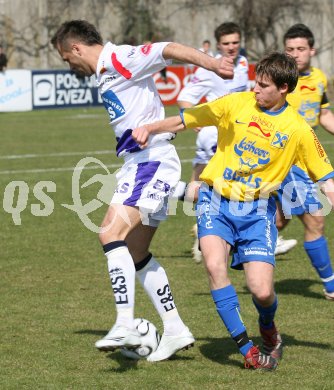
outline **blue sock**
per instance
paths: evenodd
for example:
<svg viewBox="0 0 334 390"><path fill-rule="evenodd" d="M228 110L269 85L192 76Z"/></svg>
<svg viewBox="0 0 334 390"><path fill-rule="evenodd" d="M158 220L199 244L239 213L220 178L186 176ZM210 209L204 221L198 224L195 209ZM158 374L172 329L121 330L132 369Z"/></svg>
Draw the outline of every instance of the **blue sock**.
<svg viewBox="0 0 334 390"><path fill-rule="evenodd" d="M327 244L326 238L322 236L318 239L313 241L304 242L304 248L308 255L310 259L313 266L317 272L320 277L327 292L334 292L334 275Z"/></svg>
<svg viewBox="0 0 334 390"><path fill-rule="evenodd" d="M262 328L267 329L271 329L273 326L273 322L278 305L278 300L276 294L275 296L275 300L271 306L267 307L264 307L260 306L253 298L253 302L259 314L259 323Z"/></svg>
<svg viewBox="0 0 334 390"><path fill-rule="evenodd" d="M241 353L245 356L250 348L253 346L253 342L250 340L248 338L246 330L240 314L240 308L237 295L234 286L230 285L220 289L215 290L211 290L212 297L216 306L217 311L220 317L224 323L227 329L231 336L236 342L239 349Z"/></svg>

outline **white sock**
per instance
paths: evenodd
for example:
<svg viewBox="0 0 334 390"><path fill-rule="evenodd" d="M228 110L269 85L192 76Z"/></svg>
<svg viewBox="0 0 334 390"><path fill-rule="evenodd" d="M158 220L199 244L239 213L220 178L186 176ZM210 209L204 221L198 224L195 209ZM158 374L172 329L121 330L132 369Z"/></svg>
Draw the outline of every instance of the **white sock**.
<svg viewBox="0 0 334 390"><path fill-rule="evenodd" d="M124 326L132 329L134 326L133 322L134 320L135 283L135 267L131 256L126 246L122 246L105 253L108 261L108 269L115 300L117 315L115 326Z"/></svg>
<svg viewBox="0 0 334 390"><path fill-rule="evenodd" d="M153 256L143 269L136 272L136 274L140 282L151 299L163 322L165 335L177 335L182 332L185 327L185 325L179 315L172 295L166 273L164 269L156 260Z"/></svg>

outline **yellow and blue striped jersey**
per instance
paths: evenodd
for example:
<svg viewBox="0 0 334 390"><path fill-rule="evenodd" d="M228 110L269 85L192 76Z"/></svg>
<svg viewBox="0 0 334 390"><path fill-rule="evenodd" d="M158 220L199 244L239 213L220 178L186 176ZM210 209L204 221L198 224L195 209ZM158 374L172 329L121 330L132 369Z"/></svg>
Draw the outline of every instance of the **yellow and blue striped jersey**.
<svg viewBox="0 0 334 390"><path fill-rule="evenodd" d="M317 68L311 67L309 72L299 75L297 86L294 91L287 96L287 101L293 106L312 128L316 127L319 123L320 112L321 108L329 108L329 102L326 94L327 92L327 78L321 70Z"/></svg>
<svg viewBox="0 0 334 390"><path fill-rule="evenodd" d="M305 166L312 180L317 181L334 173L328 157L312 129L294 109L286 103L281 109L275 112L270 112L263 110L258 106L253 92L232 93L211 102L181 111L181 115L186 127L191 128L213 125L218 128L218 139L216 152L200 176L201 180L214 187L216 191L228 199L246 201L266 196L277 188L288 173L292 165L299 162Z"/></svg>

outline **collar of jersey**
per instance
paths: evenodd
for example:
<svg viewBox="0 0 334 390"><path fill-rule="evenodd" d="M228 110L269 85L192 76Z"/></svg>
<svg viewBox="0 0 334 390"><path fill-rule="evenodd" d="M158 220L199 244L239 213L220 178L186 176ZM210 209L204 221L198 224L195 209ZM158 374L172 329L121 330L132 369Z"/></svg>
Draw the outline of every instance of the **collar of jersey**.
<svg viewBox="0 0 334 390"><path fill-rule="evenodd" d="M298 75L301 77L305 76L309 76L311 74L311 70L304 72L302 72Z"/></svg>
<svg viewBox="0 0 334 390"><path fill-rule="evenodd" d="M273 116L278 115L284 111L288 105L287 100L284 104L279 110L275 111L271 111L264 109L266 108L260 107L261 111L262 111L267 114Z"/></svg>

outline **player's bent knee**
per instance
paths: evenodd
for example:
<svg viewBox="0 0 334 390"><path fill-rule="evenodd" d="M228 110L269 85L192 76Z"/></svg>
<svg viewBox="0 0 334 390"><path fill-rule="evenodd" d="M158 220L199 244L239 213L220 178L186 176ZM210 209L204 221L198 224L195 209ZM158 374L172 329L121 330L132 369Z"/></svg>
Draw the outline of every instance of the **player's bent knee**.
<svg viewBox="0 0 334 390"><path fill-rule="evenodd" d="M267 286L260 285L258 286L254 287L249 287L250 290L252 295L256 301L265 305L269 302L271 302L273 295L273 291L271 287Z"/></svg>
<svg viewBox="0 0 334 390"><path fill-rule="evenodd" d="M121 231L116 227L118 226L113 226L104 221L101 225L99 233L99 239L102 245L114 241L122 240L125 240L126 236L126 235L121 233Z"/></svg>
<svg viewBox="0 0 334 390"><path fill-rule="evenodd" d="M221 260L217 261L217 260L212 258L210 259L205 259L205 264L208 275L209 273L210 278L214 280L218 278L223 282L226 281L227 277L227 271L226 267L222 264Z"/></svg>
<svg viewBox="0 0 334 390"><path fill-rule="evenodd" d="M310 233L316 236L322 236L324 233L325 223L325 219L323 218L309 218L304 221L305 229Z"/></svg>

